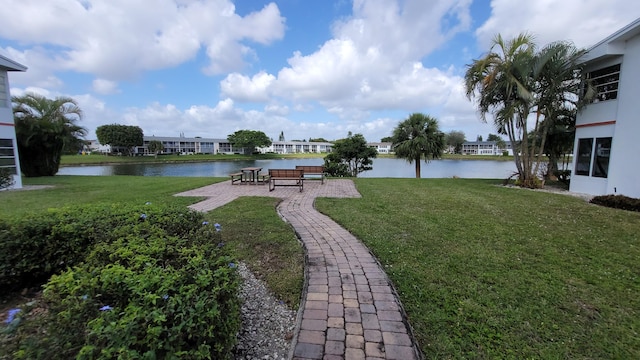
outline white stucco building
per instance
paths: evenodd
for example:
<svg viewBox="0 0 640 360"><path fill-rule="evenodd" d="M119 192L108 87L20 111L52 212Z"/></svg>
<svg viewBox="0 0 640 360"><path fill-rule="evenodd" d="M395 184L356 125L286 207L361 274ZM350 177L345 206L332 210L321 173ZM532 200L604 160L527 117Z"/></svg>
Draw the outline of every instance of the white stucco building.
<svg viewBox="0 0 640 360"><path fill-rule="evenodd" d="M570 185L570 191L595 195L620 194L640 199L640 164L634 150L640 138L640 103L638 99L640 93L640 18L590 48L583 57L586 78L590 79L596 88L597 98L577 115L572 175Z"/></svg>
<svg viewBox="0 0 640 360"><path fill-rule="evenodd" d="M378 154L389 154L393 153L392 143L390 142L375 142L366 144L370 147L375 148Z"/></svg>
<svg viewBox="0 0 640 360"><path fill-rule="evenodd" d="M12 71L27 71L26 67L12 60L0 55L0 168L9 169L13 174L14 183L12 188L22 188L21 173L16 139L15 126L12 108L8 73Z"/></svg>

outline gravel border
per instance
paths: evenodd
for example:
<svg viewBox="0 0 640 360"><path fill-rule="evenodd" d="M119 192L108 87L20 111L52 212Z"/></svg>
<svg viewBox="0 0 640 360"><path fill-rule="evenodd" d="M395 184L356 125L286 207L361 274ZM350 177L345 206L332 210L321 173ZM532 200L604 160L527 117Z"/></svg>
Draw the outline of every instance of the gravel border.
<svg viewBox="0 0 640 360"><path fill-rule="evenodd" d="M255 360L284 360L288 358L297 321L297 312L288 308L286 304L276 299L261 280L257 279L244 263L239 263L237 269L243 280L240 291L240 297L242 301L241 314L241 329L237 336L238 342L234 350L234 359Z"/></svg>

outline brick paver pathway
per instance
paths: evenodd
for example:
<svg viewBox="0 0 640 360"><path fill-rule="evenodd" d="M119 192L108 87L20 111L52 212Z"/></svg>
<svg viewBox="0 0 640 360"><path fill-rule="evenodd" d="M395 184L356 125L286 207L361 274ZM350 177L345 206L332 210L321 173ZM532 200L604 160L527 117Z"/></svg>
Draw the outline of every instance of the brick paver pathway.
<svg viewBox="0 0 640 360"><path fill-rule="evenodd" d="M270 193L266 185L232 185L228 181L177 194L181 196L204 196L208 199L191 206L194 210L207 211L223 205L241 196L268 196L282 198L277 210L294 228L306 249L306 283L298 319L297 334L294 338L291 358L296 359L417 359L421 357L412 337L399 301L384 272L365 246L351 234L329 218L314 209L315 197L360 197L352 181L344 179L329 179L322 184L318 181L306 181L303 192L294 187L279 187Z"/></svg>

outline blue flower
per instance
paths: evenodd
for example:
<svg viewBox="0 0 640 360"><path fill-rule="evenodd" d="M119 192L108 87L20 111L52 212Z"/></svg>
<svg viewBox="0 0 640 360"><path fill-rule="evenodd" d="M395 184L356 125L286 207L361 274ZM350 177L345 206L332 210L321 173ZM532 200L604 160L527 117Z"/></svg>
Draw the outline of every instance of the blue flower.
<svg viewBox="0 0 640 360"><path fill-rule="evenodd" d="M237 267L237 265L235 263L231 262L228 266L233 269Z"/></svg>
<svg viewBox="0 0 640 360"><path fill-rule="evenodd" d="M170 295L166 294L161 297L165 300L166 300L170 297L168 296Z"/></svg>
<svg viewBox="0 0 640 360"><path fill-rule="evenodd" d="M214 226L217 232L221 231L221 225L219 223L215 223L217 224L214 224Z"/></svg>
<svg viewBox="0 0 640 360"><path fill-rule="evenodd" d="M221 248L226 244L224 242L221 242L217 244L218 249L219 248Z"/></svg>
<svg viewBox="0 0 640 360"><path fill-rule="evenodd" d="M205 221L201 224L203 225L207 225L210 223L207 221Z"/></svg>
<svg viewBox="0 0 640 360"><path fill-rule="evenodd" d="M88 295L84 294L86 295L82 295L81 298L83 300L87 300L88 299Z"/></svg>
<svg viewBox="0 0 640 360"><path fill-rule="evenodd" d="M142 222L143 221L147 218L147 215L143 213L143 215L142 213L139 218Z"/></svg>
<svg viewBox="0 0 640 360"><path fill-rule="evenodd" d="M106 305L102 307L98 310L103 311L108 311L114 309L111 306L107 305Z"/></svg>
<svg viewBox="0 0 640 360"><path fill-rule="evenodd" d="M16 308L8 310L8 315L6 321L5 319L5 323L9 324L13 322L15 318L15 316L22 310L18 308Z"/></svg>

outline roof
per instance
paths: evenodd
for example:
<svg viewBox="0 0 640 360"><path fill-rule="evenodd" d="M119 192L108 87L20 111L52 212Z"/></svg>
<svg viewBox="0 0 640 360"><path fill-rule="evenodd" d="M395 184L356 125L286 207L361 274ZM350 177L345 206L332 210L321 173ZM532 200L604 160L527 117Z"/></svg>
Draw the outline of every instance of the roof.
<svg viewBox="0 0 640 360"><path fill-rule="evenodd" d="M0 54L0 69L7 71L26 71L27 67L8 58Z"/></svg>
<svg viewBox="0 0 640 360"><path fill-rule="evenodd" d="M585 63L594 61L609 57L623 55L625 51L625 42L636 36L640 35L640 18L639 18L587 49L586 54L581 58Z"/></svg>
<svg viewBox="0 0 640 360"><path fill-rule="evenodd" d="M176 141L183 142L218 142L216 143L225 142L229 141L226 139L203 138L197 137L192 138L184 137L174 137L152 136L146 136L145 134L144 139L146 141L150 141L154 140L161 141L167 141L167 142L171 141L176 142Z"/></svg>

